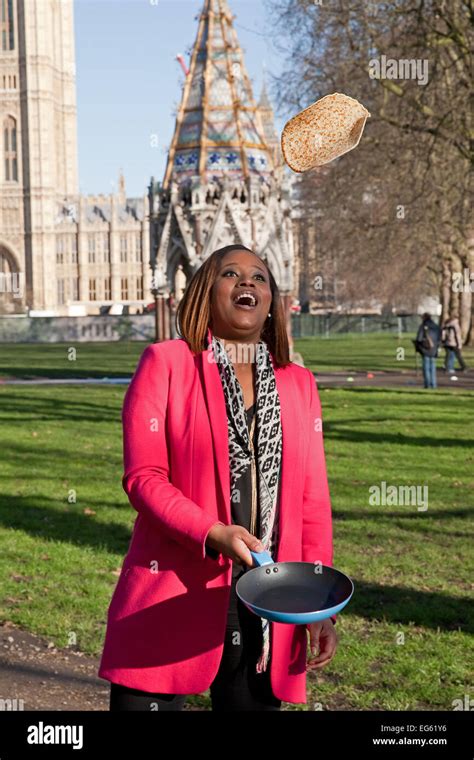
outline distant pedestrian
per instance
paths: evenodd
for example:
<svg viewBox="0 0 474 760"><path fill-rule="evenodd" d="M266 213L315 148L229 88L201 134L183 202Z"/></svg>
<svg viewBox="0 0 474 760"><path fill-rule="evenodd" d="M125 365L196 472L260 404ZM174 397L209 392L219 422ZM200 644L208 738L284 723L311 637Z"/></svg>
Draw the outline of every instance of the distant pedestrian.
<svg viewBox="0 0 474 760"><path fill-rule="evenodd" d="M445 369L451 376L455 372L454 368L455 358L457 358L459 363L459 371L463 371L467 368L462 355L462 339L459 321L453 314L443 324L441 337L442 345L446 349L445 362Z"/></svg>
<svg viewBox="0 0 474 760"><path fill-rule="evenodd" d="M422 320L415 341L415 348L422 355L422 359L424 383L424 388L437 388L436 365L436 358L438 355L438 351L441 340L441 331L439 327L433 320L430 314L426 312L422 316Z"/></svg>

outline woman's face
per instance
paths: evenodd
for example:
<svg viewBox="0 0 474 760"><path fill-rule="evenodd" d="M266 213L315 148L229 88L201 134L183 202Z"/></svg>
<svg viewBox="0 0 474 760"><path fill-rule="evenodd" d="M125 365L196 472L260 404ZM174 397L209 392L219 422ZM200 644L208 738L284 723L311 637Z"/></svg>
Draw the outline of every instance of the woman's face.
<svg viewBox="0 0 474 760"><path fill-rule="evenodd" d="M243 250L228 251L221 261L221 266L211 291L211 329L217 337L253 342L258 342L271 306L272 296L268 272L261 259L251 252ZM254 298L243 298L243 293L252 294ZM240 302L235 302L240 293Z"/></svg>

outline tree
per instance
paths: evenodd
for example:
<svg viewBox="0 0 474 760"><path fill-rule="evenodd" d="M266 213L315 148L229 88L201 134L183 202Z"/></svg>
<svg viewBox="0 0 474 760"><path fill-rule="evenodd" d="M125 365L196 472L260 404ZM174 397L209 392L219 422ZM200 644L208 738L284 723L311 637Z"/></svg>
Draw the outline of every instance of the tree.
<svg viewBox="0 0 474 760"><path fill-rule="evenodd" d="M392 3L378 2L279 0L271 2L275 43L287 61L284 75L272 79L277 99L288 117L328 93L341 91L360 100L372 113L358 148L321 169L305 173L299 181L299 201L301 217L314 218L315 208L320 213L315 236L319 259L336 259L346 274L346 302L363 295L387 303L416 304L424 294L439 292L444 316L449 312L459 315L464 340L473 338L471 288L456 289L460 273L468 272L468 280L474 269L474 229L470 221L470 209L473 130L468 102L471 89L471 63L473 4L467 0L396 0Z"/></svg>

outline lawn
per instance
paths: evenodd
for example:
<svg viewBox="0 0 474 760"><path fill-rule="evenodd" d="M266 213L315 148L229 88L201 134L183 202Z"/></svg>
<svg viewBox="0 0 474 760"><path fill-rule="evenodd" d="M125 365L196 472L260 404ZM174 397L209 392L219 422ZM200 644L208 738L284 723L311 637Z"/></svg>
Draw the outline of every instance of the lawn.
<svg viewBox="0 0 474 760"><path fill-rule="evenodd" d="M338 617L339 650L330 665L309 676L308 709L452 710L452 700L473 696L469 664L473 659L472 543L474 490L472 393L449 389L430 396L418 389L383 390L356 388L346 390L321 388L328 469L333 504L335 565L353 578L356 592L348 606ZM0 443L3 455L0 467L0 621L10 620L63 646L72 646L99 657L105 629L106 611L129 540L136 514L121 487L122 463L120 412L125 387L83 386L40 387L0 386ZM85 346L79 371L121 376L132 370L144 345ZM17 374L62 372L64 357L60 346L11 348L0 371ZM369 488L384 481L390 485L428 485L430 506L423 512L415 506L370 506ZM209 692L188 698L197 705L210 708ZM317 346L305 353L308 367L322 355ZM302 705L284 705L288 709L307 709Z"/></svg>
<svg viewBox="0 0 474 760"><path fill-rule="evenodd" d="M39 376L53 378L121 377L131 375L145 346L142 342L121 341L113 343L0 344L0 375L22 378ZM415 369L415 356L410 336L404 334L401 339L391 333L369 334L362 335L348 333L327 338L303 338L295 340L294 347L304 358L306 366L315 372L371 370L400 371ZM474 366L474 349L464 349L467 364ZM441 366L444 355L443 349L437 365Z"/></svg>
<svg viewBox="0 0 474 760"><path fill-rule="evenodd" d="M295 350L300 352L304 358L305 365L315 372L351 371L372 371L403 372L415 369L415 354L411 335L404 334L400 339L396 334L383 333L364 335L347 333L333 336L327 339L301 338L294 341ZM464 348L463 352L467 365L474 366L474 348ZM443 366L445 350L440 348L439 357L437 363L438 367ZM418 371L421 369L421 358L418 353L417 360Z"/></svg>

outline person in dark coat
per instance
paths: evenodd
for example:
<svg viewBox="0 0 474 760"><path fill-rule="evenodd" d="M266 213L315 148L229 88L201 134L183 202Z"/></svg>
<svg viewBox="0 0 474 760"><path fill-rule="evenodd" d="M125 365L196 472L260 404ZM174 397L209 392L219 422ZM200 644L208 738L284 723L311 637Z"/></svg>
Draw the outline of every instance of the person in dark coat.
<svg viewBox="0 0 474 760"><path fill-rule="evenodd" d="M438 355L439 346L441 341L441 330L429 313L425 312L422 316L422 321L418 330L415 342L415 348L422 356L422 360L424 383L425 388L437 388L436 365L436 358Z"/></svg>

